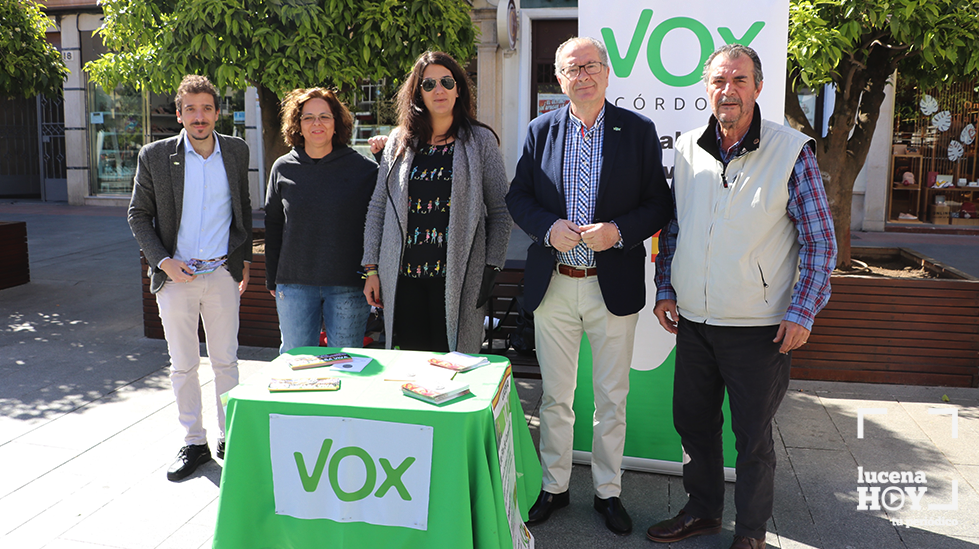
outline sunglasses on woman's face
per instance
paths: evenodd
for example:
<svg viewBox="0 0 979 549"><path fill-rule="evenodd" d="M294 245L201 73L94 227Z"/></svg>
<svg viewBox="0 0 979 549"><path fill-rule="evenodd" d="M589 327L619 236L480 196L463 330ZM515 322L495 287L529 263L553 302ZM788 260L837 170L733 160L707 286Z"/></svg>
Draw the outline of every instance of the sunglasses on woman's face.
<svg viewBox="0 0 979 549"><path fill-rule="evenodd" d="M456 81L450 76L444 76L438 80L431 78L424 78L421 83L421 88L426 92L431 92L435 89L437 82L441 84L444 89L451 90L455 87Z"/></svg>

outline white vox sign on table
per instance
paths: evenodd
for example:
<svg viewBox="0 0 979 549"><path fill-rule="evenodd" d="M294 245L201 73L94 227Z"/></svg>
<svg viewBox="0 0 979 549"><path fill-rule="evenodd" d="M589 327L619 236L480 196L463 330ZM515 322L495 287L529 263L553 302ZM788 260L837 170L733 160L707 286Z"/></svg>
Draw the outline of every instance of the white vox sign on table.
<svg viewBox="0 0 979 549"><path fill-rule="evenodd" d="M269 414L270 452L276 513L303 519L329 519L341 522L364 522L372 524L427 530L433 435L433 428L429 426L350 418Z"/></svg>

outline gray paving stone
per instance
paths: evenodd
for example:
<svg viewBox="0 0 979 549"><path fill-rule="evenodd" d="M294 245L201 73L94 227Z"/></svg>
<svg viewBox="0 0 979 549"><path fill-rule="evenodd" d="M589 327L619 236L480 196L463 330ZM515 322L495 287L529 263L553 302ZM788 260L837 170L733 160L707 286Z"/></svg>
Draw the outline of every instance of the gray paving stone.
<svg viewBox="0 0 979 549"><path fill-rule="evenodd" d="M979 537L968 536L956 537L952 537L936 533L917 531L913 530L899 532L907 549L932 549L936 548L947 549L976 549L979 545Z"/></svg>
<svg viewBox="0 0 979 549"><path fill-rule="evenodd" d="M819 399L814 393L797 390L789 390L776 415L775 424L782 441L787 447L801 447L834 450L841 450L844 446L843 439L831 417L826 411Z"/></svg>
<svg viewBox="0 0 979 549"><path fill-rule="evenodd" d="M217 480L220 474L220 467L212 461L200 468L209 474L205 476L195 475L179 483L168 482L162 473L148 476L91 515L86 519L59 537L91 543L101 543L134 549L154 548L161 544L216 498Z"/></svg>
<svg viewBox="0 0 979 549"><path fill-rule="evenodd" d="M56 539L44 546L44 549L106 549L111 547L104 544L96 544L78 541L79 540L70 540Z"/></svg>
<svg viewBox="0 0 979 549"><path fill-rule="evenodd" d="M899 547L900 541L886 516L856 509L856 476L852 458L845 452L789 448L788 453L793 464L814 523L818 526L819 537L822 544L815 547L847 547L864 548ZM780 530L781 534L791 538L793 533Z"/></svg>
<svg viewBox="0 0 979 549"><path fill-rule="evenodd" d="M902 402L901 404L918 424L921 429L950 462L965 465L979 465L979 421L968 421L969 418L958 417L963 408L959 406L942 403L937 404L914 402ZM932 414L935 409L943 411L949 409L954 410L956 416Z"/></svg>
<svg viewBox="0 0 979 549"><path fill-rule="evenodd" d="M771 532L776 534L782 547L789 547L794 543L796 547L823 547L819 532L809 510L805 494L800 484L794 464L786 448L776 440L775 450L777 462L775 474L775 499Z"/></svg>
<svg viewBox="0 0 979 549"><path fill-rule="evenodd" d="M863 422L863 439L876 440L897 437L912 440L928 441L928 437L898 401L885 399L841 398L832 394L820 394L820 400L836 426L838 431L847 445L864 440L857 437L860 411L864 409ZM881 410L887 410L886 414L871 414L868 410Z"/></svg>
<svg viewBox="0 0 979 549"><path fill-rule="evenodd" d="M956 465L956 469L962 476L965 482L969 483L969 484L974 491L979 492L979 466L970 466Z"/></svg>

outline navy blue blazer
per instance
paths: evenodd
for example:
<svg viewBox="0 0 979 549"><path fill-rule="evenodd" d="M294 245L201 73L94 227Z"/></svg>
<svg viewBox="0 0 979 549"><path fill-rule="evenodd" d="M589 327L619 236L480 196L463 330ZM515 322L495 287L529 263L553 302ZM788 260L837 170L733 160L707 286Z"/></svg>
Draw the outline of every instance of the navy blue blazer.
<svg viewBox="0 0 979 549"><path fill-rule="evenodd" d="M603 160L593 223L615 221L623 240L623 249L613 248L595 254L599 283L606 308L615 315L622 316L638 312L645 304L645 262L649 260L643 242L667 224L673 213L672 196L665 178L660 142L653 122L641 115L605 102ZM563 187L562 166L565 137L569 121L569 105L534 119L529 126L525 143L506 201L514 222L534 240L528 250L524 281L525 307L534 311L542 301L556 263L556 249L544 245L545 234L557 219L568 219Z"/></svg>

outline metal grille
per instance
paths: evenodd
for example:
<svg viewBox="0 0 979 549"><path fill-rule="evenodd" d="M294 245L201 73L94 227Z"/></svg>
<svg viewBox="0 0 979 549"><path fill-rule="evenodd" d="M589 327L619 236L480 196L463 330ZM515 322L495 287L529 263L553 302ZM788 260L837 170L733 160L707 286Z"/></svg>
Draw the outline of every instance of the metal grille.
<svg viewBox="0 0 979 549"><path fill-rule="evenodd" d="M39 196L40 188L40 181L38 155L37 110L33 108L34 98L25 99L21 98L10 99L0 98L0 196Z"/></svg>
<svg viewBox="0 0 979 549"><path fill-rule="evenodd" d="M43 96L38 96L38 110L40 122L40 147L42 158L43 177L47 179L66 179L65 127L64 120L64 102L62 96L53 99Z"/></svg>

